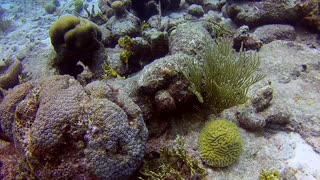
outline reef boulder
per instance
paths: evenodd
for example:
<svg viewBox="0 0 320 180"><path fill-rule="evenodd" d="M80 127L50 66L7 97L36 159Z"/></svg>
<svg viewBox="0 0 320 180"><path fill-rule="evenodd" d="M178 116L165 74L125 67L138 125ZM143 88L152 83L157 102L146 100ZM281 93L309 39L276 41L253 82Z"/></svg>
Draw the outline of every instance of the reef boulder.
<svg viewBox="0 0 320 180"><path fill-rule="evenodd" d="M247 25L251 27L255 27L267 24L283 23L286 24L294 24L298 22L304 20L302 19L308 15L312 8L302 1L290 0L286 1L270 0L265 0L263 1L232 1L232 3L227 3L226 12L231 19L238 25Z"/></svg>

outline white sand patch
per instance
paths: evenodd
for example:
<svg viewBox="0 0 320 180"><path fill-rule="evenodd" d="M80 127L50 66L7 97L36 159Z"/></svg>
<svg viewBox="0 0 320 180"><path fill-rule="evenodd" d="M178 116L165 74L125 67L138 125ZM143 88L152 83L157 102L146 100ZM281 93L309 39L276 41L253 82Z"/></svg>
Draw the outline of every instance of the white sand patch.
<svg viewBox="0 0 320 180"><path fill-rule="evenodd" d="M294 149L295 156L287 161L289 167L293 168L293 169L297 170L297 179L306 180L315 180L320 179L320 155L315 152L310 145L307 144L298 133L291 133L290 135L294 140L296 144L295 151Z"/></svg>

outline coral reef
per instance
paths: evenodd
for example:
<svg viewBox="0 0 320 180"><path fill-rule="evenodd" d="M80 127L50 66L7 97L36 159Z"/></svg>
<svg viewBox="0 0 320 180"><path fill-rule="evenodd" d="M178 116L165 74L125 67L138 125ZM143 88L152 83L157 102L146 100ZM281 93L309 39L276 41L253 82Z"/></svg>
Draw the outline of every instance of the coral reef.
<svg viewBox="0 0 320 180"><path fill-rule="evenodd" d="M182 53L195 57L196 59L200 59L202 58L202 54L206 48L206 42L202 40L205 39L211 39L211 36L207 30L201 23L195 23L186 23L178 24L175 28L175 32L170 34L169 39L170 44L169 47L169 53L171 54Z"/></svg>
<svg viewBox="0 0 320 180"><path fill-rule="evenodd" d="M31 81L17 86L8 93L0 105L0 117L1 137L13 143L18 150L15 155L18 165L8 169L10 173L4 179L16 178L29 179L65 179L76 178L85 179L89 178L108 179L127 179L139 167L144 155L147 136L147 131L139 107L123 92L99 81L89 84L84 88L72 76L54 76L36 81ZM10 162L3 162L5 167L10 166Z"/></svg>
<svg viewBox="0 0 320 180"><path fill-rule="evenodd" d="M242 141L238 129L236 125L230 121L222 119L213 120L206 125L202 131L199 138L199 146L200 155L203 161L207 164L214 167L225 167L230 165L236 162L239 158L241 154L242 150Z"/></svg>
<svg viewBox="0 0 320 180"><path fill-rule="evenodd" d="M319 49L319 32L319 0L140 0L75 0L59 1L16 0L1 2L0 13L0 43L1 59L17 59L21 62L19 66L7 68L16 62L0 62L0 179L137 179L140 174L141 179L287 179L320 179L320 173L316 167L320 161L319 100L320 78ZM205 124L210 112L209 119L226 119L240 126L240 135L244 142L239 162L226 168L220 168L237 161L234 155L227 156L228 160L214 157L214 163L200 151L198 138L201 129ZM236 125L227 125L222 128L214 128L205 132L217 138L203 138L209 142L224 146L217 154L222 155L232 146L225 145L230 142L222 139L228 134L215 135ZM51 43L48 37L48 28L59 17L64 20L54 24L50 29ZM228 43L221 41L220 37L230 37ZM141 168L142 158L146 161L141 172L136 171ZM52 76L57 74L68 74L73 76ZM186 143L179 138L173 142L178 133ZM260 73L268 76L261 81ZM150 133L148 143L146 124ZM15 71L21 73L20 75L7 73ZM44 6L50 4L46 13ZM14 24L18 29L9 28ZM201 157L204 162L199 164Z"/></svg>

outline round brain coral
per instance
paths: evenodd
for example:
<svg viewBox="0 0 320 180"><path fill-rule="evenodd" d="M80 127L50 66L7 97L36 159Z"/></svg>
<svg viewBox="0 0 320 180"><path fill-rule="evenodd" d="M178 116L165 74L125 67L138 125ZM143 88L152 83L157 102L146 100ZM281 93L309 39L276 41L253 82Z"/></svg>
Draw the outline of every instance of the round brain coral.
<svg viewBox="0 0 320 180"><path fill-rule="evenodd" d="M209 165L215 167L224 167L228 166L232 164L238 160L242 151L242 141L237 127L233 122L226 120L221 119L215 120L210 122L205 126L200 135L199 139L200 151L200 155L203 161Z"/></svg>

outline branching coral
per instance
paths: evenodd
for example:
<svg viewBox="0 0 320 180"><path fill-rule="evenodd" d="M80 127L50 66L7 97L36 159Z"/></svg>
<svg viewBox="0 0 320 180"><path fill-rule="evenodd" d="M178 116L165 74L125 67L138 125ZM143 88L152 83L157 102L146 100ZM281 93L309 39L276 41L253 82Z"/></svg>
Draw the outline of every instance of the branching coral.
<svg viewBox="0 0 320 180"><path fill-rule="evenodd" d="M203 55L203 63L196 62L191 59L186 59L187 67L181 71L183 71L187 79L191 82L190 91L194 93L197 96L200 103L204 103L211 110L215 113L219 113L223 110L239 104L244 103L247 99L246 95L250 86L265 77L259 74L257 75L253 75L259 66L260 62L258 57L253 53L248 54L241 49L238 55L231 46L229 40L219 37L214 45L210 45L210 42L206 42L207 46Z"/></svg>

